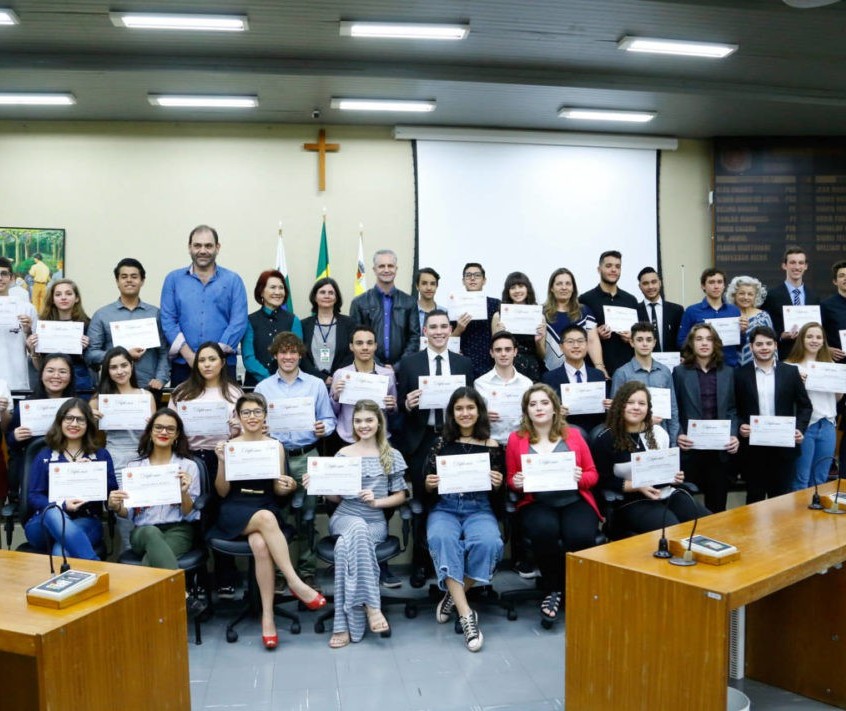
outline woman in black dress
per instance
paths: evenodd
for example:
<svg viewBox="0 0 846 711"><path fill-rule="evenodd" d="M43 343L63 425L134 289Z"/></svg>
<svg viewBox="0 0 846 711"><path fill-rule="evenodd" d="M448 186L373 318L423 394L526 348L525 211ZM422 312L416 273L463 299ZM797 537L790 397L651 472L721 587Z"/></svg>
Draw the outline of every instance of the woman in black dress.
<svg viewBox="0 0 846 711"><path fill-rule="evenodd" d="M538 382L545 369L543 365L546 348L545 332L546 326L544 318L540 315L535 333L514 335L517 340L517 354L514 361L514 365L518 372L527 377L534 382ZM537 301L534 289L528 276L521 272L512 272L506 278L502 294L501 304L537 305ZM501 320L502 305L499 311L494 314L491 323L492 335L508 328Z"/></svg>

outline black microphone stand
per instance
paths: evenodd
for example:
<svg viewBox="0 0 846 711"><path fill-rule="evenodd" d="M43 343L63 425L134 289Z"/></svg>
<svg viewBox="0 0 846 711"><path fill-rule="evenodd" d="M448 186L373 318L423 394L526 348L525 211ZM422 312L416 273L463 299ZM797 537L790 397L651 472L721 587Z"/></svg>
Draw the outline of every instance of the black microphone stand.
<svg viewBox="0 0 846 711"><path fill-rule="evenodd" d="M808 509L813 510L823 510L824 507L822 506L817 483L814 481L814 491L811 504L809 504ZM811 469L812 476L816 465L825 460L832 460L839 479L839 467L837 458L832 456L828 456L824 457L821 457L812 464Z"/></svg>
<svg viewBox="0 0 846 711"><path fill-rule="evenodd" d="M835 468L837 471L837 484L835 493L832 501L832 505L828 508L822 510L829 514L844 514L846 511L840 508L840 503L839 499L841 478L837 461L835 458Z"/></svg>
<svg viewBox="0 0 846 711"><path fill-rule="evenodd" d="M668 541L666 537L666 525L670 499L680 490L674 487L674 489L666 498L664 502L664 511L662 523L661 535L658 542L658 546L657 550L653 552L653 556L660 559L668 559L672 558L672 554L669 550Z"/></svg>
<svg viewBox="0 0 846 711"><path fill-rule="evenodd" d="M46 514L51 508L55 508L61 514L61 536L60 543L63 561L60 567L60 573L66 572L71 569L67 559L65 544L66 532L66 517L60 506L54 502L45 507L40 523L42 534L46 540L50 538L45 529L44 520ZM52 542L48 543L48 552L51 575L55 575L52 552Z"/></svg>
<svg viewBox="0 0 846 711"><path fill-rule="evenodd" d="M692 544L699 518L698 512L695 516L692 530L688 540L688 548L684 553L683 557L673 557L668 560L670 564L682 567L686 567L696 565L697 561L694 559L692 551ZM691 500L694 504L694 511L696 511L695 500L687 489L677 487L676 491L683 491Z"/></svg>

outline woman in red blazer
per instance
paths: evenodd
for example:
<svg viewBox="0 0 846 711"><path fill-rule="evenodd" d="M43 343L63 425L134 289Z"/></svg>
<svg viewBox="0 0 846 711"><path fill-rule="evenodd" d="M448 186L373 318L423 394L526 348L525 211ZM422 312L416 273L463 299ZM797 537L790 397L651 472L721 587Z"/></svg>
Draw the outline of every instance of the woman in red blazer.
<svg viewBox="0 0 846 711"><path fill-rule="evenodd" d="M598 482L598 475L587 443L576 429L568 427L561 413L560 401L553 389L539 382L527 390L522 398L522 419L520 429L509 436L506 452L507 486L521 495L517 505L523 529L530 541L546 594L541 605L541 615L550 620L557 619L560 610L564 580L565 553L593 546L601 516L590 489ZM575 452L575 470L573 476L578 488L524 493L523 455L560 453L568 451Z"/></svg>

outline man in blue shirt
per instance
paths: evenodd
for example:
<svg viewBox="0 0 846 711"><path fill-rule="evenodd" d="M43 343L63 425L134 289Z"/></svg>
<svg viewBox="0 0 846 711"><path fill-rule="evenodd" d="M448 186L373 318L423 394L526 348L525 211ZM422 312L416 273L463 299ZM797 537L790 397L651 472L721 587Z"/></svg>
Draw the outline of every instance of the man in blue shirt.
<svg viewBox="0 0 846 711"><path fill-rule="evenodd" d="M271 436L280 441L285 448L290 474L302 489L302 477L306 470L308 457L318 456L317 445L319 439L332 435L336 426L336 420L325 384L321 379L303 372L300 368L300 361L306 351L303 341L293 333L285 331L275 336L270 348L278 366L277 372L259 383L254 390L267 398L269 414L273 412L279 401L295 398L304 399L301 403L313 409L312 428L289 430L272 421L268 423ZM312 585L316 567L316 555L307 545L308 531L302 523L298 528L297 535L299 550L297 573L307 584ZM316 496L305 496L302 513L313 511L316 505ZM310 517L300 516L300 522Z"/></svg>
<svg viewBox="0 0 846 711"><path fill-rule="evenodd" d="M246 329L247 319L247 299L245 286L239 275L215 264L221 246L215 229L206 225L199 225L189 235L189 251L192 263L189 267L175 270L165 277L160 303L162 328L169 345L169 354L173 362L171 372L171 383L174 387L188 378L198 345L207 341L217 341L227 356L227 368L234 381L235 375L236 351Z"/></svg>
<svg viewBox="0 0 846 711"><path fill-rule="evenodd" d="M700 283L705 296L702 301L686 308L683 315L677 338L677 343L680 349L684 345L691 327L698 323L727 318L739 318L741 314L739 308L732 304L724 303L724 294L726 286L726 279L725 274L721 269L709 268L703 271L700 278ZM726 338L721 338L725 365L736 367L739 361L739 345L726 345ZM739 324L737 335L739 343Z"/></svg>
<svg viewBox="0 0 846 711"><path fill-rule="evenodd" d="M117 300L98 309L92 316L88 330L90 344L85 353L85 360L90 367L99 368L107 351L113 347L112 333L110 326L112 322L148 319L155 319L159 332L160 346L156 348L129 348L139 386L152 389L157 397L169 378L170 370L167 347L162 329L158 308L141 300L140 292L145 282L146 272L142 264L134 258L124 258L119 261L114 270L114 274L119 295Z"/></svg>

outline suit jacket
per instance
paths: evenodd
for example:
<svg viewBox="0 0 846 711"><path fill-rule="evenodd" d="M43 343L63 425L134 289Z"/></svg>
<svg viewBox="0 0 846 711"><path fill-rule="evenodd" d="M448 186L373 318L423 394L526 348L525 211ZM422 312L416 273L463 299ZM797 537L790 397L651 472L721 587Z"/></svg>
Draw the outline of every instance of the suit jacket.
<svg viewBox="0 0 846 711"><path fill-rule="evenodd" d="M782 307L792 305L793 301L786 285L783 282L767 291L767 296L761 308L769 314L773 323L773 327L779 338L778 347L779 359L784 360L789 354L793 347L795 340L788 339L782 340L781 335L784 331L784 321ZM805 284L805 305L820 305L820 298Z"/></svg>
<svg viewBox="0 0 846 711"><path fill-rule="evenodd" d="M401 451L409 457L422 442L430 411L416 408L410 411L405 407L405 400L408 393L418 388L420 376L430 375L429 368L428 351L424 349L401 360L396 371L398 410L404 414L404 421L396 433L402 444ZM465 384L470 387L473 382L473 365L469 358L447 350L450 374L465 376Z"/></svg>
<svg viewBox="0 0 846 711"><path fill-rule="evenodd" d="M662 331L659 342L655 349L657 351L676 351L676 342L684 310L682 305L662 300L663 318ZM651 323L651 309L648 309L644 300L638 303L637 309L638 319L647 323Z"/></svg>
<svg viewBox="0 0 846 711"><path fill-rule="evenodd" d="M566 417L568 423L582 428L588 435L596 425L604 423L605 419L605 413L574 415ZM564 364L545 373L542 377L542 382L550 386L560 398L561 392L560 388L562 384L570 383ZM607 398L611 382L606 380L605 375L597 369L586 365L587 382L606 382L606 396Z"/></svg>
<svg viewBox="0 0 846 711"><path fill-rule="evenodd" d="M701 401L701 393L697 368L680 365L673 369L673 380L678 405L680 434L687 434L688 424L689 419L704 419ZM735 373L733 368L723 365L717 369L717 419L727 419L731 421L730 434L737 437L739 425L735 397ZM720 452L721 459L727 459L729 455L725 452ZM672 447L677 443L671 443Z"/></svg>
<svg viewBox="0 0 846 711"><path fill-rule="evenodd" d="M808 426L813 408L797 366L781 362L775 362L775 416L795 416L797 429L804 434ZM735 376L735 387L738 417L740 424L749 424L750 417L760 414L760 408L754 360L737 369ZM793 454L798 456L801 445L795 445Z"/></svg>
<svg viewBox="0 0 846 711"><path fill-rule="evenodd" d="M351 364L355 358L349 348L349 341L354 323L350 317L338 314L336 318L336 346L333 360L330 367L324 370L320 368L314 360L311 351L311 345L317 320L315 315L309 316L301 321L306 352L299 365L303 371L324 380L338 369Z"/></svg>

